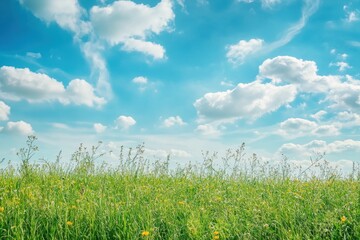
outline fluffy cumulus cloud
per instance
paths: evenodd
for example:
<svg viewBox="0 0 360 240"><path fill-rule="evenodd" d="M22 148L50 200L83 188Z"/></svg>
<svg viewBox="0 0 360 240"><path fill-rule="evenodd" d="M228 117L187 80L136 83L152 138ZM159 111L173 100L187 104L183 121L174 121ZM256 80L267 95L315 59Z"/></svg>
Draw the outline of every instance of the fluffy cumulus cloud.
<svg viewBox="0 0 360 240"><path fill-rule="evenodd" d="M308 120L300 118L290 118L278 124L280 128L278 131L279 134L288 137L292 138L302 136L316 135L317 136L335 136L340 134L339 127L341 127L335 124L331 125L319 125L318 123Z"/></svg>
<svg viewBox="0 0 360 240"><path fill-rule="evenodd" d="M148 55L154 58L155 59L161 59L165 57L165 49L159 44L154 43L137 39L126 39L123 43L123 45L121 49L124 51L131 52L140 52L146 55Z"/></svg>
<svg viewBox="0 0 360 240"><path fill-rule="evenodd" d="M307 61L288 56L279 56L272 59L267 59L259 68L259 79L271 79L272 83L279 85L294 85L300 92L309 93L320 93L326 96L324 100L330 103L330 107L340 109L348 109L356 112L360 112L360 81L347 76L344 80L344 77L331 75L323 76L317 74L317 66L315 62L311 61Z"/></svg>
<svg viewBox="0 0 360 240"><path fill-rule="evenodd" d="M0 121L3 121L8 120L9 115L10 113L10 106L9 106L2 101L0 101Z"/></svg>
<svg viewBox="0 0 360 240"><path fill-rule="evenodd" d="M38 18L48 23L55 22L62 28L69 30L77 34L81 35L89 32L90 28L89 24L79 19L84 14L84 10L80 6L77 0L60 0L62 1L54 0L18 0L24 7L28 9Z"/></svg>
<svg viewBox="0 0 360 240"><path fill-rule="evenodd" d="M136 123L135 119L130 116L120 116L116 119L115 124L116 125L115 127L116 129L120 129L124 130L128 129L136 124Z"/></svg>
<svg viewBox="0 0 360 240"><path fill-rule="evenodd" d="M262 49L264 42L262 39L251 39L248 41L242 40L237 43L238 44L231 45L227 47L227 52L226 56L229 62L231 62L237 64L242 64L244 61L246 57L259 51Z"/></svg>
<svg viewBox="0 0 360 240"><path fill-rule="evenodd" d="M280 128L286 131L286 133L291 134L298 132L307 132L311 131L317 127L317 123L305 119L297 118L291 118L280 123Z"/></svg>
<svg viewBox="0 0 360 240"><path fill-rule="evenodd" d="M95 123L93 126L94 129L96 133L103 133L107 128L107 127L100 123Z"/></svg>
<svg viewBox="0 0 360 240"><path fill-rule="evenodd" d="M285 136L292 132L296 132L302 134L309 131L312 135L325 136L329 136L338 135L341 128L355 124L357 120L350 120L344 123L337 121L331 122L327 124L318 124L323 117L329 112L333 113L337 111L345 109L353 114L360 114L360 81L348 75L344 76L334 75L319 75L317 66L315 62L299 59L289 56L279 56L274 58L265 60L259 67L259 73L255 81L248 83L240 83L234 89L225 91L208 93L194 103L200 122L213 121L230 122L239 119L255 120L267 113L275 111L282 106L286 106L290 103L299 95L305 97L311 94L319 98L319 104L324 104L324 110L310 116L318 122L314 122L303 119L290 119L281 124L280 134ZM292 125L303 128L310 128L297 131ZM332 118L333 114L329 114L327 118Z"/></svg>
<svg viewBox="0 0 360 240"><path fill-rule="evenodd" d="M335 76L321 76L317 75L317 71L318 71L316 63L312 61L307 61L293 57L287 56L279 56L272 59L266 59L263 63L259 68L259 76L262 78L266 78L271 79L273 83L278 84L292 84L296 86L300 91L309 92L325 92L334 87L340 83L339 77Z"/></svg>
<svg viewBox="0 0 360 240"><path fill-rule="evenodd" d="M346 111L343 111L336 114L338 115L334 118L342 124L342 127L346 128L347 127L351 127L360 126L360 115L355 113Z"/></svg>
<svg viewBox="0 0 360 240"><path fill-rule="evenodd" d="M332 104L330 106L331 108L340 109L346 109L351 110L355 112L360 113L360 81L358 80L355 82L346 82L339 84L336 88L330 89L326 99L328 101Z"/></svg>
<svg viewBox="0 0 360 240"><path fill-rule="evenodd" d="M9 121L11 122L7 122L6 126L2 129L2 132L8 133L10 134L28 136L34 134L34 131L32 127L29 123L23 121L19 121L15 122Z"/></svg>
<svg viewBox="0 0 360 240"><path fill-rule="evenodd" d="M175 15L172 10L173 4L171 0L161 0L158 4L153 7L142 4L138 4L132 1L118 0L104 6L105 1L101 1L101 6L96 6L92 7L89 13L85 9L81 7L78 0L18 0L22 6L32 12L34 16L49 24L53 22L60 26L60 27L73 33L75 42L78 43L85 57L91 65L91 76L97 79L96 92L101 96L108 100L112 98L113 94L109 81L109 75L105 60L103 53L109 46L106 42L112 45L121 44L122 51L135 52L140 52L155 59L161 59L165 58L165 48L159 44L148 41L147 38L166 30L170 29L169 25L175 17ZM40 58L42 54L29 52L26 56L34 58Z"/></svg>
<svg viewBox="0 0 360 240"><path fill-rule="evenodd" d="M224 120L245 119L254 120L267 113L274 111L287 104L293 101L296 95L296 88L290 85L286 86L276 86L270 83L264 84L256 81L248 84L239 83L234 89L222 92L208 93L194 103L194 105L200 118L206 120Z"/></svg>
<svg viewBox="0 0 360 240"><path fill-rule="evenodd" d="M106 101L104 99L96 96L94 92L94 88L87 82L85 80L77 79L72 80L65 89L64 84L45 74L32 72L27 68L17 68L9 66L4 66L0 68L0 97L14 101L25 100L31 103L35 102L54 101L58 101L63 104L67 104L71 103L77 105L85 105L90 107L103 105Z"/></svg>
<svg viewBox="0 0 360 240"><path fill-rule="evenodd" d="M149 88L153 87L153 85L148 79L148 78L142 76L138 76L134 78L133 77L132 82L137 85L139 90L142 92L148 89Z"/></svg>
<svg viewBox="0 0 360 240"><path fill-rule="evenodd" d="M132 82L136 84L144 85L148 83L148 79L147 78L142 76L138 76L138 77L133 78Z"/></svg>
<svg viewBox="0 0 360 240"><path fill-rule="evenodd" d="M169 128L177 125L178 126L182 126L186 124L182 119L180 116L173 116L171 117L170 117L164 120L163 124L165 128L166 127Z"/></svg>
<svg viewBox="0 0 360 240"><path fill-rule="evenodd" d="M59 99L65 90L63 84L45 74L39 73L35 73L31 71L27 68L16 68L8 66L4 66L0 68L0 93L3 98L7 98L12 100L16 100L25 99L32 102L47 100Z"/></svg>
<svg viewBox="0 0 360 240"><path fill-rule="evenodd" d="M316 113L309 116L317 121L320 121L327 113L326 111L322 110L321 110Z"/></svg>
<svg viewBox="0 0 360 240"><path fill-rule="evenodd" d="M343 8L345 12L346 16L346 21L350 23L355 22L360 20L360 10L358 9L351 9L353 8L349 5L344 5Z"/></svg>
<svg viewBox="0 0 360 240"><path fill-rule="evenodd" d="M84 80L78 79L73 79L68 85L65 92L65 97L63 101L67 103L73 103L77 105L84 105L92 107L95 106L99 106L104 105L106 101L102 98L96 96L94 92L94 88L89 83Z"/></svg>
<svg viewBox="0 0 360 240"><path fill-rule="evenodd" d="M340 62L332 63L329 64L329 66L335 66L339 68L337 69L341 72L343 72L347 69L350 69L351 67L347 62L341 61Z"/></svg>
<svg viewBox="0 0 360 240"><path fill-rule="evenodd" d="M305 156L310 156L316 153L324 153L328 154L335 153L339 153L349 151L353 151L360 152L360 141L356 141L351 139L345 139L347 140L336 141L329 143L325 141L321 140L314 140L308 143L304 144L300 144L288 143L284 144L279 148L279 152L286 154L284 155Z"/></svg>
<svg viewBox="0 0 360 240"><path fill-rule="evenodd" d="M116 1L109 5L103 7L95 6L91 9L90 14L91 22L93 26L95 33L102 38L108 41L111 45L123 44L123 49L127 51L138 51L150 55L156 59L163 58L164 56L164 50L161 45L147 41L146 38L152 34L158 34L163 31L169 29L169 25L175 16L172 9L172 0L163 0L153 7L147 6L149 5L140 4L130 1L121 1Z"/></svg>

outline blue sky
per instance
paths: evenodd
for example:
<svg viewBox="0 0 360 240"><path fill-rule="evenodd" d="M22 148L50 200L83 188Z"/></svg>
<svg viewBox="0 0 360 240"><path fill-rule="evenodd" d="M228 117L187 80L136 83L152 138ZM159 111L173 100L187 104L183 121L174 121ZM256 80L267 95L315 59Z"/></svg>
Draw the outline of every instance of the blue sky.
<svg viewBox="0 0 360 240"><path fill-rule="evenodd" d="M122 145L131 147L144 142L149 157L162 157L170 153L176 162L201 159L201 150L220 151L236 147L245 142L249 152L256 152L264 159L275 161L284 152L293 162L304 163L316 152L325 152L334 165L344 168L351 166L351 161L357 161L360 150L360 62L360 1L282 0L166 0L123 1L101 0L4 0L0 4L0 157L16 160L15 152L25 141L27 135L36 134L42 151L39 156L51 160L60 149L71 154L81 142L90 146L101 139L104 151L117 150Z"/></svg>

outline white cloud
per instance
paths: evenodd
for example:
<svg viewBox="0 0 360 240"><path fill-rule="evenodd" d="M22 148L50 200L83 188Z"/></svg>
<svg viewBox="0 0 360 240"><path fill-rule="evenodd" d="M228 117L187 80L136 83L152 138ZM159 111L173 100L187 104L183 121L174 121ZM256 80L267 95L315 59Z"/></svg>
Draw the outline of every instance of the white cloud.
<svg viewBox="0 0 360 240"><path fill-rule="evenodd" d="M102 52L104 48L103 44L94 41L90 41L85 43L80 43L80 47L85 57L91 65L91 75L97 78L96 92L108 100L112 98L113 93L109 81L109 75L104 57L102 56Z"/></svg>
<svg viewBox="0 0 360 240"><path fill-rule="evenodd" d="M52 22L56 22L61 28L69 30L79 35L87 34L90 30L89 24L85 22L80 20L81 16L84 14L84 10L80 6L77 0L60 0L62 1L54 0L19 0L20 3L28 9L38 18L48 23Z"/></svg>
<svg viewBox="0 0 360 240"><path fill-rule="evenodd" d="M144 154L148 156L151 156L157 158L164 159L168 157L166 156L170 156L172 158L187 158L191 157L191 154L183 150L177 149L163 150L165 149L153 149L145 148L145 150Z"/></svg>
<svg viewBox="0 0 360 240"><path fill-rule="evenodd" d="M359 16L358 16L357 12L353 11L348 14L348 19L347 17L348 22L354 22L359 20Z"/></svg>
<svg viewBox="0 0 360 240"><path fill-rule="evenodd" d="M11 121L7 123L7 124L2 130L2 132L13 134L20 135L28 136L34 134L34 130L33 130L31 125L30 124L23 121L11 122Z"/></svg>
<svg viewBox="0 0 360 240"><path fill-rule="evenodd" d="M181 118L180 116L173 116L171 117L170 117L164 120L163 125L168 128L178 125L178 126L182 126L186 124Z"/></svg>
<svg viewBox="0 0 360 240"><path fill-rule="evenodd" d="M327 114L327 112L323 110L321 110L316 113L309 116L316 120L319 121Z"/></svg>
<svg viewBox="0 0 360 240"><path fill-rule="evenodd" d="M233 63L242 64L247 56L251 55L261 50L263 46L264 42L262 39L251 39L248 41L242 40L237 43L238 44L231 45L227 47L227 52L226 56L228 60L229 61Z"/></svg>
<svg viewBox="0 0 360 240"><path fill-rule="evenodd" d="M228 53L231 51L228 51L227 56L230 62L243 63L244 59L248 56L255 53L268 53L276 49L285 45L291 41L305 26L308 20L317 10L319 6L320 0L303 0L304 4L301 13L301 17L298 22L288 28L282 35L279 39L275 41L268 44L264 44L264 40L258 39L253 39L248 42L243 40L234 46L230 54ZM270 8L284 1L282 0L261 0L262 6L266 8ZM239 1L249 3L254 1L248 0L237 0ZM248 43L252 41L252 44Z"/></svg>
<svg viewBox="0 0 360 240"><path fill-rule="evenodd" d="M89 83L84 80L78 79L74 79L69 83L67 88L66 90L66 94L65 101L68 101L77 105L85 105L90 107L97 106L101 106L106 103L105 99L96 96L93 88Z"/></svg>
<svg viewBox="0 0 360 240"><path fill-rule="evenodd" d="M350 6L346 5L344 5L343 9L344 9L346 16L346 21L350 23L355 22L360 20L359 14L359 10L350 10Z"/></svg>
<svg viewBox="0 0 360 240"><path fill-rule="evenodd" d="M340 153L338 152L351 151L360 151L360 141L356 141L351 139L346 139L348 140L339 141L335 141L327 145L327 152L331 153L333 152Z"/></svg>
<svg viewBox="0 0 360 240"><path fill-rule="evenodd" d="M286 83L295 85L300 91L307 92L326 92L342 83L339 76L323 76L317 75L317 71L318 71L316 63L312 61L307 61L288 56L279 56L272 59L266 59L263 63L259 68L259 74L260 78L267 78L271 79L273 83L281 84L282 83Z"/></svg>
<svg viewBox="0 0 360 240"><path fill-rule="evenodd" d="M350 69L351 67L348 63L341 61L340 62L332 63L329 64L329 66L335 66L339 68L337 69L341 72L345 71L346 69Z"/></svg>
<svg viewBox="0 0 360 240"><path fill-rule="evenodd" d="M282 2L284 1L282 0L261 0L262 6L266 8L271 8L276 5L281 3Z"/></svg>
<svg viewBox="0 0 360 240"><path fill-rule="evenodd" d="M352 111L360 113L360 84L353 83L349 82L345 82L345 83L340 84L335 88L331 89L326 98L326 100L332 103L330 106L331 108L342 109L352 110Z"/></svg>
<svg viewBox="0 0 360 240"><path fill-rule="evenodd" d="M300 144L288 143L284 144L279 148L278 152L284 153L285 155L304 156L310 156L314 153L324 153L328 154L335 153L339 153L349 151L360 151L360 141L356 141L351 139L336 141L329 143L325 141L319 140L314 140L308 143L304 144Z"/></svg>
<svg viewBox="0 0 360 240"><path fill-rule="evenodd" d="M26 55L28 57L36 59L40 59L42 57L41 53L27 52Z"/></svg>
<svg viewBox="0 0 360 240"><path fill-rule="evenodd" d="M344 60L346 60L348 56L348 54L344 53L342 54L340 54L339 57Z"/></svg>
<svg viewBox="0 0 360 240"><path fill-rule="evenodd" d="M272 8L272 7L281 3L285 1L283 0L258 0L261 1L261 4L263 8ZM252 3L256 1L254 0L237 0L237 2L250 3Z"/></svg>
<svg viewBox="0 0 360 240"><path fill-rule="evenodd" d="M223 92L208 93L194 103L196 109L198 114L202 120L216 120L227 121L237 119L247 119L254 120L267 113L274 111L283 106L293 101L296 95L296 91L295 87L289 85L287 86L276 86L272 84L264 84L256 81L248 84L239 83L234 89Z"/></svg>
<svg viewBox="0 0 360 240"><path fill-rule="evenodd" d="M237 0L237 2L251 3L255 1L253 0Z"/></svg>
<svg viewBox="0 0 360 240"><path fill-rule="evenodd" d="M343 112L339 112L336 117L336 118L343 126L344 127L349 127L360 126L360 115L355 113L344 111Z"/></svg>
<svg viewBox="0 0 360 240"><path fill-rule="evenodd" d="M340 135L340 131L339 128L341 127L334 124L332 125L321 125L319 126L311 132L313 135L320 136L335 136Z"/></svg>
<svg viewBox="0 0 360 240"><path fill-rule="evenodd" d="M94 90L92 86L84 80L78 79L71 80L66 89L61 82L60 82L52 78L45 74L32 72L27 68L16 68L8 66L4 66L0 68L0 97L7 99L17 101L24 99L31 103L35 102L54 101L59 101L60 103L67 104L85 105L90 107L103 105L106 101L102 98L98 97L94 94Z"/></svg>
<svg viewBox="0 0 360 240"><path fill-rule="evenodd" d="M59 99L65 90L63 84L45 74L32 72L27 68L16 68L8 66L4 66L0 68L0 93L3 98L7 98L13 100L27 99L30 102L34 102L38 101Z"/></svg>
<svg viewBox="0 0 360 240"><path fill-rule="evenodd" d="M304 3L300 20L292 26L288 28L280 39L274 42L273 42L267 46L267 51L271 51L278 48L283 46L290 42L305 26L308 20L317 10L319 6L320 2L320 0L303 0Z"/></svg>
<svg viewBox="0 0 360 240"><path fill-rule="evenodd" d="M103 133L107 128L106 126L100 123L95 123L93 126L94 129L96 133Z"/></svg>
<svg viewBox="0 0 360 240"><path fill-rule="evenodd" d="M360 81L354 79L350 76L346 76L345 82L343 77L331 75L325 76L317 75L317 67L315 62L311 61L306 61L292 57L286 56L279 56L272 59L267 59L259 68L260 72L259 77L261 79L267 78L271 79L274 84L290 84L296 86L300 92L311 93L321 93L326 95L325 99L321 102L327 101L331 103L330 108L347 109L356 112L360 112Z"/></svg>
<svg viewBox="0 0 360 240"><path fill-rule="evenodd" d="M118 128L120 129L124 129L124 130L128 129L136 124L136 121L130 116L119 116L116 120L115 122L116 126L115 128L118 129Z"/></svg>
<svg viewBox="0 0 360 240"><path fill-rule="evenodd" d="M184 9L185 9L185 0L176 0L177 3Z"/></svg>
<svg viewBox="0 0 360 240"><path fill-rule="evenodd" d="M91 9L90 14L91 21L94 28L95 33L102 38L108 41L111 45L123 44L123 50L130 51L138 51L150 55L156 59L163 58L165 51L162 46L145 40L145 39L152 34L158 34L163 31L169 29L169 24L175 17L175 16L172 10L172 0L161 0L156 6L152 7L142 4L137 4L131 1L124 1L120 0L114 2L110 5L103 7L95 6Z"/></svg>
<svg viewBox="0 0 360 240"><path fill-rule="evenodd" d="M279 124L280 128L277 132L279 134L285 137L292 138L294 138L302 136L308 136L312 135L319 136L335 136L340 134L338 125L319 125L315 122L300 118L289 118Z"/></svg>
<svg viewBox="0 0 360 240"><path fill-rule="evenodd" d="M234 87L234 83L229 81L221 81L220 84L222 86L230 87Z"/></svg>
<svg viewBox="0 0 360 240"><path fill-rule="evenodd" d="M212 124L201 124L203 125L199 125L195 131L200 134L209 137L217 137L221 135L221 132L216 125Z"/></svg>
<svg viewBox="0 0 360 240"><path fill-rule="evenodd" d="M146 84L148 83L148 79L147 78L142 76L138 76L138 77L133 78L132 82L136 84L140 84L141 85Z"/></svg>
<svg viewBox="0 0 360 240"><path fill-rule="evenodd" d="M154 43L137 39L130 38L125 40L124 39L123 45L121 49L124 51L131 52L140 52L144 54L148 55L154 58L155 59L163 59L165 55L165 49L161 45Z"/></svg>
<svg viewBox="0 0 360 240"><path fill-rule="evenodd" d="M349 41L348 44L350 44L352 46L356 47L360 47L360 41Z"/></svg>
<svg viewBox="0 0 360 240"><path fill-rule="evenodd" d="M0 101L0 121L4 121L9 119L8 118L10 114L10 106L9 106L2 101Z"/></svg>
<svg viewBox="0 0 360 240"><path fill-rule="evenodd" d="M280 128L286 130L286 131L288 134L292 134L298 132L306 132L311 131L317 127L317 123L305 119L297 118L290 118L280 123Z"/></svg>
<svg viewBox="0 0 360 240"><path fill-rule="evenodd" d="M134 78L133 77L132 82L137 85L139 90L142 92L148 89L149 88L154 88L154 84L149 81L148 78L141 76L139 76ZM155 92L158 90L154 89Z"/></svg>
<svg viewBox="0 0 360 240"><path fill-rule="evenodd" d="M55 122L50 124L52 125L51 126L55 128L65 130L69 130L70 128L69 126L63 123L59 123Z"/></svg>
<svg viewBox="0 0 360 240"><path fill-rule="evenodd" d="M315 61L308 61L288 56L279 56L274 58L265 60L259 67L259 74L256 81L249 83L241 83L231 90L220 92L207 93L201 98L196 100L194 104L198 114L200 122L211 121L231 122L238 119L245 119L254 120L265 114L276 110L282 106L286 106L294 100L299 92L304 98L309 94L316 94L320 97L319 104L327 103L327 110L347 109L352 112L356 113L360 113L360 81L348 75L344 76L330 75L321 76L317 74L318 69ZM312 134L317 135L339 135L339 124L334 125L331 123L328 125L319 126L313 130ZM316 115L310 116L318 121L326 112L320 112Z"/></svg>

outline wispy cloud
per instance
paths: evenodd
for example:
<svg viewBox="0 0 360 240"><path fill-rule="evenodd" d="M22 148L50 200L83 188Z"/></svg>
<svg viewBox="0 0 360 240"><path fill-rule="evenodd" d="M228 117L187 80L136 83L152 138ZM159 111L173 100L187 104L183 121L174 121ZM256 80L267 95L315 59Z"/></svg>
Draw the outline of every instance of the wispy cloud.
<svg viewBox="0 0 360 240"><path fill-rule="evenodd" d="M79 46L85 58L91 66L91 78L93 82L97 82L95 92L107 101L112 98L113 94L109 79L109 74L104 53L109 48L118 44L122 45L119 49L130 52L140 52L146 55L150 55L155 60L165 58L165 48L159 44L147 41L148 35L157 34L172 28L168 27L175 17L175 15L172 9L174 3L170 0L161 0L154 8L144 4L138 4L132 1L116 1L105 6L93 6L88 14L85 8L81 7L78 0L19 0L21 5L33 13L33 15L48 24L54 22L63 29L73 33L74 40ZM42 56L35 53L28 53L27 56L35 59ZM103 5L106 1L101 1Z"/></svg>
<svg viewBox="0 0 360 240"><path fill-rule="evenodd" d="M317 10L319 6L320 0L304 0L304 5L302 9L302 15L298 22L297 22L286 30L281 37L281 38L271 43L266 44L263 39L252 39L248 41L240 40L239 43L227 47L227 57L229 62L238 64L242 64L245 60L248 57L255 54L265 54L273 51L287 44L305 27L308 20ZM278 1L267 1L270 3L275 3Z"/></svg>
<svg viewBox="0 0 360 240"><path fill-rule="evenodd" d="M280 39L265 46L265 52L270 52L289 43L305 26L308 21L308 20L317 10L319 6L320 0L304 0L304 5L302 9L302 15L299 21L289 28L285 32Z"/></svg>

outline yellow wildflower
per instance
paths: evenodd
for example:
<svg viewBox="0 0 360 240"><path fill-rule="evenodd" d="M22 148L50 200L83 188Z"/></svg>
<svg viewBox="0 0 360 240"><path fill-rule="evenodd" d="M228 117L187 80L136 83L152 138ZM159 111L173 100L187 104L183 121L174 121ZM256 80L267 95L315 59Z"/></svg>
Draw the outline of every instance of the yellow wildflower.
<svg viewBox="0 0 360 240"><path fill-rule="evenodd" d="M185 201L179 201L178 204L181 205L185 205Z"/></svg>
<svg viewBox="0 0 360 240"><path fill-rule="evenodd" d="M4 207L0 207L0 213L4 212L5 208L4 210Z"/></svg>
<svg viewBox="0 0 360 240"><path fill-rule="evenodd" d="M215 235L219 235L219 232L218 231L214 231L213 235L214 234Z"/></svg>
<svg viewBox="0 0 360 240"><path fill-rule="evenodd" d="M348 219L344 216L341 217L341 222L343 222L343 223Z"/></svg>
<svg viewBox="0 0 360 240"><path fill-rule="evenodd" d="M219 235L216 235L212 238L215 240L219 240L220 239Z"/></svg>
<svg viewBox="0 0 360 240"><path fill-rule="evenodd" d="M68 226L72 226L73 224L73 222L69 221L67 221L66 224Z"/></svg>
<svg viewBox="0 0 360 240"><path fill-rule="evenodd" d="M142 231L141 236L144 237L151 235L150 234L150 232L148 231Z"/></svg>

